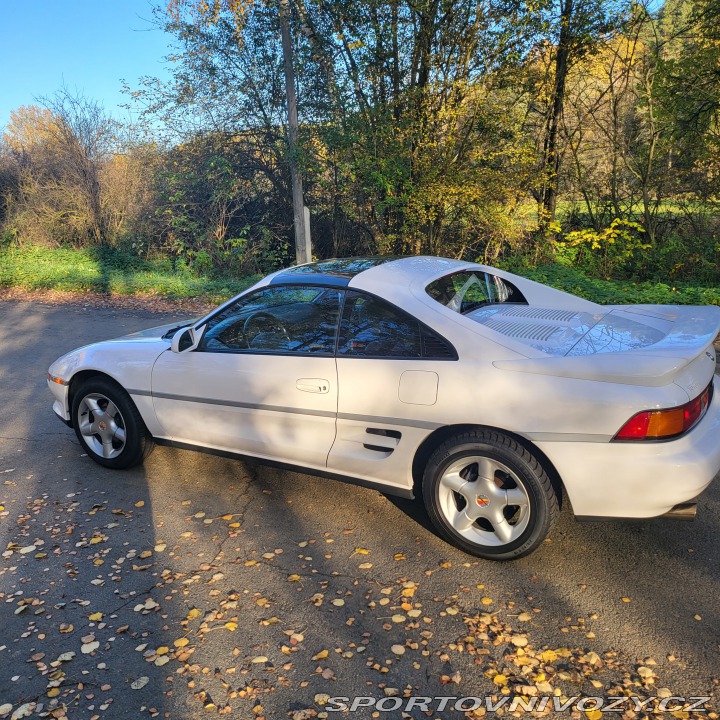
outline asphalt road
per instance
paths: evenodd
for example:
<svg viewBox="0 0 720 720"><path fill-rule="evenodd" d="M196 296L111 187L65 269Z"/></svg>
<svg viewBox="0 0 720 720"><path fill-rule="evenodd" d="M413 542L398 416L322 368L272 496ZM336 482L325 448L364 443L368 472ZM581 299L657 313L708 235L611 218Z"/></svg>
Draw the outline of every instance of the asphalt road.
<svg viewBox="0 0 720 720"><path fill-rule="evenodd" d="M79 718L211 717L219 713L238 718L372 717L370 708L351 715L328 711L327 696L384 698L403 695L476 697L555 692L563 696L650 695L711 696L717 691L720 657L720 488L717 481L701 499L697 522L576 523L565 510L548 543L529 558L503 564L474 560L435 537L420 506L345 484L185 451L158 447L141 468L126 472L104 470L85 457L73 433L54 418L45 381L47 367L57 356L80 345L176 319L147 313L8 303L0 304L0 552L0 718L21 715ZM459 717L461 712L433 705L408 711L407 717ZM401 717L401 712L376 711L375 717Z"/></svg>

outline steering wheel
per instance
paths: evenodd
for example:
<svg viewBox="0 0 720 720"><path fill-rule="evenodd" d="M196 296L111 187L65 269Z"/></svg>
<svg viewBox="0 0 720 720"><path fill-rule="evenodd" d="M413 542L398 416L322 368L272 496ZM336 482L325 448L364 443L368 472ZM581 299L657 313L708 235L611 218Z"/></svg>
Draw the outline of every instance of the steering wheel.
<svg viewBox="0 0 720 720"><path fill-rule="evenodd" d="M287 342L291 342L286 328L279 319L269 313L260 311L248 316L243 325L242 331L243 337L248 347L253 339L261 332L269 332L274 331L281 334Z"/></svg>

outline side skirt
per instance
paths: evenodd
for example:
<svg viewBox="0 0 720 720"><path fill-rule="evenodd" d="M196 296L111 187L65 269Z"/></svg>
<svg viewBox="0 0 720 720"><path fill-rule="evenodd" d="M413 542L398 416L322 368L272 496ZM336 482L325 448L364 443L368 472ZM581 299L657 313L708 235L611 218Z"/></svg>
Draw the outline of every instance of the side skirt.
<svg viewBox="0 0 720 720"><path fill-rule="evenodd" d="M259 464L275 468L334 480L375 490L383 494L401 497L413 500L415 497L411 489L405 489L389 486L382 483L357 478L327 471L312 469L289 463L261 458L249 455L175 441L165 438L154 438L155 444L179 449L195 451L232 459L255 462Z"/></svg>

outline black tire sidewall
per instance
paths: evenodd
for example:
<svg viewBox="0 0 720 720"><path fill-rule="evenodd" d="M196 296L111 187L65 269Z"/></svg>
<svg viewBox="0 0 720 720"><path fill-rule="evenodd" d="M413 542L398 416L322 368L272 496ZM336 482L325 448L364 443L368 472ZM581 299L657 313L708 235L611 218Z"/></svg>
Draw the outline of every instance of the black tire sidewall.
<svg viewBox="0 0 720 720"><path fill-rule="evenodd" d="M519 454L494 442L478 437L477 441L467 440L456 442L449 441L440 446L431 457L426 468L423 480L423 498L428 513L433 523L443 537L464 551L479 557L499 560L516 558L530 553L544 540L551 522L550 501L530 464ZM489 546L473 543L454 530L440 509L438 497L439 491L439 480L447 467L463 457L482 455L497 461L511 469L521 481L530 501L530 518L528 526L516 540L501 546Z"/></svg>
<svg viewBox="0 0 720 720"><path fill-rule="evenodd" d="M137 409L126 391L114 382L101 378L91 378L83 383L73 395L72 408L72 419L75 432L83 448L94 461L105 467L113 469L125 469L140 462L143 458L145 450L145 440L147 432ZM125 425L126 439L124 448L119 455L113 458L105 458L94 451L88 444L85 438L80 431L78 420L78 410L83 399L93 393L102 394L115 404L122 416Z"/></svg>

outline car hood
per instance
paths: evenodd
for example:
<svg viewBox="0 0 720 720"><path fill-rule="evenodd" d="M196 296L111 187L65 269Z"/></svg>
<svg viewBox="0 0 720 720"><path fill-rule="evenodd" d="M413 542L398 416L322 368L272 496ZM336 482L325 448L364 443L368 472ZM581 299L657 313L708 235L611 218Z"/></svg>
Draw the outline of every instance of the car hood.
<svg viewBox="0 0 720 720"><path fill-rule="evenodd" d="M196 318L188 320L170 323L154 327L128 334L116 339L123 341L136 338L139 339L171 339L174 333L181 328L189 326L195 323L200 318Z"/></svg>

